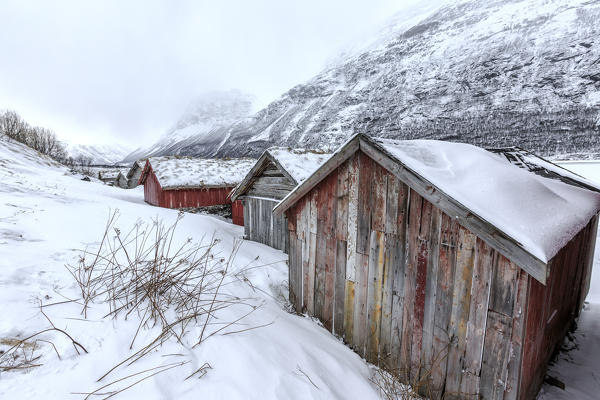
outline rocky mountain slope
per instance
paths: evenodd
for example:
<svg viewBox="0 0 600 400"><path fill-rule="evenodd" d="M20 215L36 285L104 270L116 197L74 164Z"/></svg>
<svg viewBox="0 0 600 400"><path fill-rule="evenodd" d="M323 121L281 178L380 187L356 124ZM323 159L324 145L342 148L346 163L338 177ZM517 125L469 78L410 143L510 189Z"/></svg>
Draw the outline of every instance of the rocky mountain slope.
<svg viewBox="0 0 600 400"><path fill-rule="evenodd" d="M255 156L270 145L316 148L332 148L356 132L395 138L431 138L461 141L484 146L518 145L545 155L558 156L574 153L600 153L600 13L600 0L468 0L448 3L421 18L407 20L397 16L385 37L360 54L356 54L325 70L310 81L293 88L255 115L210 131L211 139L190 137L176 146L178 154L229 156Z"/></svg>
<svg viewBox="0 0 600 400"><path fill-rule="evenodd" d="M129 154L130 150L118 145L94 145L72 144L67 144L67 150L70 156L77 160L82 157L86 158L91 160L92 164L101 165L109 165L117 163Z"/></svg>
<svg viewBox="0 0 600 400"><path fill-rule="evenodd" d="M214 131L229 126L233 123L251 114L254 98L250 95L234 90L223 92L210 92L196 98L188 107L173 127L166 132L155 145L149 148L140 148L126 156L125 161L134 161L143 157L165 155L180 154L180 150L193 144L200 145L208 149L219 148L222 143L222 137L213 134Z"/></svg>

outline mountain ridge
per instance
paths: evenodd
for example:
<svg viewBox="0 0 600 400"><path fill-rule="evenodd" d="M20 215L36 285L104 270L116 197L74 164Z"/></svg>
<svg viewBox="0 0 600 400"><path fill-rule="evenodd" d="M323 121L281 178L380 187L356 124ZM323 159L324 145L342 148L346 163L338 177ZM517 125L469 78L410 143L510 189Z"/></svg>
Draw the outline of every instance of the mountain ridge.
<svg viewBox="0 0 600 400"><path fill-rule="evenodd" d="M266 148L273 145L331 150L356 132L398 139L437 139L461 141L485 147L520 146L546 156L577 153L600 154L600 53L599 0L554 1L536 0L466 0L446 4L408 28L390 31L392 35L368 50L329 67L307 82L297 85L255 114L216 128L210 132L211 141L191 136L178 144L174 153L199 156L256 156Z"/></svg>

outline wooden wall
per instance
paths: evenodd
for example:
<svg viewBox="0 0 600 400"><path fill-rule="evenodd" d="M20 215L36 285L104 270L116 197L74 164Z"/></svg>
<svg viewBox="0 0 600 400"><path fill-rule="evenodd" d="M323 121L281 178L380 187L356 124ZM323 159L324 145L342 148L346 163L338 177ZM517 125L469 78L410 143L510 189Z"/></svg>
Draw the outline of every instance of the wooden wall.
<svg viewBox="0 0 600 400"><path fill-rule="evenodd" d="M232 203L232 223L236 225L243 226L244 226L244 207L242 201L238 200L237 200Z"/></svg>
<svg viewBox="0 0 600 400"><path fill-rule="evenodd" d="M571 240L551 261L550 275L546 286L530 278L529 289L528 312L526 324L525 346L523 360L523 375L521 384L524 399L534 398L543 383L547 366L555 351L561 344L566 333L572 326L572 321L579 315L589 288L592 268L595 242L598 220L597 216L590 221L588 225Z"/></svg>
<svg viewBox="0 0 600 400"><path fill-rule="evenodd" d="M363 153L358 152L333 172L286 212L290 238L289 257L290 300L298 312L306 312L320 319L326 329L343 338L346 343L368 360L398 374L404 381L421 385L423 394L436 398L516 399L519 383L527 295L530 281L528 275L450 217L439 210Z"/></svg>
<svg viewBox="0 0 600 400"><path fill-rule="evenodd" d="M284 198L289 192L295 188L296 184L283 174L272 162L266 164L264 169L259 172L259 174L252 179L251 186L246 190L244 194L250 196L266 198L280 200Z"/></svg>
<svg viewBox="0 0 600 400"><path fill-rule="evenodd" d="M162 189L154 173L149 172L144 183L144 198L147 203L157 206L161 206Z"/></svg>
<svg viewBox="0 0 600 400"><path fill-rule="evenodd" d="M272 211L276 204L295 188L296 183L286 177L272 161L268 161L260 171L252 178L249 186L245 191L242 197L244 204L244 217L245 237L250 240L262 243L283 251L288 252L288 244L287 219L284 215L280 216L275 216Z"/></svg>
<svg viewBox="0 0 600 400"><path fill-rule="evenodd" d="M279 201L262 198L244 197L243 215L246 239L262 243L285 252L288 252L288 243L287 220L284 215L276 216L271 211Z"/></svg>
<svg viewBox="0 0 600 400"><path fill-rule="evenodd" d="M223 205L232 204L229 195L233 187L225 187L194 189L164 190L161 187L153 171L151 171L146 178L144 185L144 198L147 203L160 207L171 208L191 208L216 205ZM232 212L233 222L239 225L244 225L242 203L237 200L232 206Z"/></svg>

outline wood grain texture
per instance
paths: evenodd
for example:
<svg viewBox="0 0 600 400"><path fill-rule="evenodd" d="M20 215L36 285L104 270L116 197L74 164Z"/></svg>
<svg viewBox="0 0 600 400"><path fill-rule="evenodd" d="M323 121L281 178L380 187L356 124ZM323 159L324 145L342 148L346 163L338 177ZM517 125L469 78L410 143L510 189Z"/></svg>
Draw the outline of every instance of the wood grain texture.
<svg viewBox="0 0 600 400"><path fill-rule="evenodd" d="M383 232L374 230L371 234L371 240L369 258L368 275L367 312L368 328L367 335L366 357L369 362L377 365L379 358L379 348L381 332L381 322L383 290L385 252L385 235Z"/></svg>
<svg viewBox="0 0 600 400"><path fill-rule="evenodd" d="M467 326L466 343L465 354L463 360L463 365L464 371L461 381L460 392L468 395L479 393L479 381L488 314L488 308L490 293L490 287L493 270L497 268L497 261L498 253L490 247L485 244L481 239L476 239L475 258L471 290L471 301Z"/></svg>
<svg viewBox="0 0 600 400"><path fill-rule="evenodd" d="M400 359L400 370L402 375L406 381L410 380L410 374L412 370L412 354L413 328L415 321L414 311L415 307L418 266L418 259L420 247L419 234L420 223L423 201L422 197L410 189L408 210L409 215L408 219L407 246L407 262L405 267L403 312Z"/></svg>
<svg viewBox="0 0 600 400"><path fill-rule="evenodd" d="M465 353L467 325L470 311L471 297L471 291L475 254L476 236L461 226L458 232L458 241L456 267L451 317L449 331L451 339L451 343L449 347L446 380L446 393L448 398L461 398L460 385L464 369L463 358Z"/></svg>

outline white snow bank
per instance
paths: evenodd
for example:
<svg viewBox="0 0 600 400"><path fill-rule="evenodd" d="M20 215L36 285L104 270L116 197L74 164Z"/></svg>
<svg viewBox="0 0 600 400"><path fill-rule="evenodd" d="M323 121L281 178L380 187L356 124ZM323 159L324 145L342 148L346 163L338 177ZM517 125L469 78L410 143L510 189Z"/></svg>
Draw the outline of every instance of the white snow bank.
<svg viewBox="0 0 600 400"><path fill-rule="evenodd" d="M206 159L187 157L152 157L148 160L163 189L190 188L199 188L207 186L235 186L241 181L253 165L255 160L246 158L234 159Z"/></svg>
<svg viewBox="0 0 600 400"><path fill-rule="evenodd" d="M549 261L575 234L579 232L600 209L600 194L566 184L559 181L541 177L511 164L503 158L478 147L466 144L429 140L402 141L383 139L373 139L391 155L476 214L519 242L529 252L544 262Z"/></svg>
<svg viewBox="0 0 600 400"><path fill-rule="evenodd" d="M106 304L93 303L87 319L80 315L82 305L63 301L80 298L81 293L64 264L76 265L83 248L93 251L98 247L110 209L120 209L120 218L117 225L125 234L135 223L152 224L155 218L170 224L177 218L177 211L149 206L143 202L143 189L124 190L93 182L85 182L62 167L17 144L8 145L0 140L0 299L2 314L0 321L0 339L22 338L49 326L38 310L38 298L46 304L59 303L44 309L56 326L67 331L88 350L88 354L77 355L70 342L59 334L49 332L39 337L54 342L60 355L60 360L49 343L40 342L36 353L42 366L25 371L0 371L0 399L82 399L86 395L76 395L72 392L88 392L119 378L172 362L192 359L190 364L151 377L114 398L119 399L310 399L379 399L377 390L370 381L371 366L311 319L286 312L282 299L288 274L285 254L259 243L243 241L232 267L233 271L253 266L242 280L229 282L225 290L252 305L264 305L232 328L238 330L265 325L260 328L229 335L216 335L195 349L182 346L172 341L130 366L123 366L101 382L96 380L119 362L135 353L156 334L156 327L143 327L131 350L130 345L138 327L139 316L131 314L127 320L106 318ZM205 215L186 214L177 229L172 246L176 248L190 238L195 241L214 237L219 240L216 250L218 257L227 257L244 229ZM222 314L214 326L241 316L247 309L232 307ZM183 379L205 363L212 367L203 378ZM115 385L121 388L144 375L138 375ZM0 350L6 348L0 340Z"/></svg>
<svg viewBox="0 0 600 400"><path fill-rule="evenodd" d="M270 155L280 163L283 168L295 179L297 183L301 183L325 162L332 154L312 150L302 149L295 149L280 147L272 147L267 150Z"/></svg>

